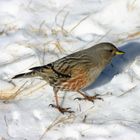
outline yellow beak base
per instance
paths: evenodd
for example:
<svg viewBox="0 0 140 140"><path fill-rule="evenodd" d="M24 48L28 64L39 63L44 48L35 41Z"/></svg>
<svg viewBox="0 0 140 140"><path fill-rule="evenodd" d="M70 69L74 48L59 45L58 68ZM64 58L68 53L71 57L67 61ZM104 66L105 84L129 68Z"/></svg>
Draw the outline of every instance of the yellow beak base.
<svg viewBox="0 0 140 140"><path fill-rule="evenodd" d="M116 51L116 55L121 55L126 53L122 51L117 50L119 51Z"/></svg>

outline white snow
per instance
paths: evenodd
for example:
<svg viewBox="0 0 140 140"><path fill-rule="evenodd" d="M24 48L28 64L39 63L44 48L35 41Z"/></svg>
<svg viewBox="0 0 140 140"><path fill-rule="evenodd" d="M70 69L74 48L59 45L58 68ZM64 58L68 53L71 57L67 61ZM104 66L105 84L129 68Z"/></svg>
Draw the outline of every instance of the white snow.
<svg viewBox="0 0 140 140"><path fill-rule="evenodd" d="M140 26L140 0L75 0L46 0L1 0L0 3L0 140L140 140L140 82ZM93 103L86 101L78 101L73 99L79 96L76 92L59 92L59 94L62 106L70 107L76 112L73 114L62 114L48 105L55 102L52 88L38 77L34 78L20 79L10 80L14 75L28 71L30 67L46 64L74 52L103 41L108 41L113 43L121 50L126 52L125 55L113 58L112 65L107 66L95 83L94 83L84 90L87 95L100 94L104 101L98 100Z"/></svg>

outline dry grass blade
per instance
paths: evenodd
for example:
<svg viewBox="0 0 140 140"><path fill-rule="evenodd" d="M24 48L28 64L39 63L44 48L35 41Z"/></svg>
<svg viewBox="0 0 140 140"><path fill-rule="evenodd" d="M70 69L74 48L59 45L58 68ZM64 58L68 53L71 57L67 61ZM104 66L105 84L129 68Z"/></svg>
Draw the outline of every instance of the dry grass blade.
<svg viewBox="0 0 140 140"><path fill-rule="evenodd" d="M63 34L65 35L67 32L64 28L64 27L66 20L67 17L69 13L68 11L65 16L64 17L64 18L61 28Z"/></svg>
<svg viewBox="0 0 140 140"><path fill-rule="evenodd" d="M10 93L10 96L9 94L5 94L5 92L3 93L1 93L0 98L0 100L4 100L4 102L7 102L8 100L12 100L16 98L19 94L21 94L22 91L24 87L27 82L27 81L22 85L21 85L19 89L14 93Z"/></svg>
<svg viewBox="0 0 140 140"><path fill-rule="evenodd" d="M76 27L78 27L83 21L87 19L90 15L89 15L85 17L81 20L73 27L72 27L68 33L72 33L71 32L76 29Z"/></svg>
<svg viewBox="0 0 140 140"><path fill-rule="evenodd" d="M98 43L106 37L111 31L110 29L108 32L107 32L102 36L100 36L102 37L98 39L95 43L96 45ZM83 48L83 49L89 45L89 44L94 42L94 40L92 40L88 42ZM93 44L92 43L92 45L93 45Z"/></svg>
<svg viewBox="0 0 140 140"><path fill-rule="evenodd" d="M95 42L98 43L106 37L111 31L111 30L108 31L104 34L106 35L104 35Z"/></svg>
<svg viewBox="0 0 140 140"><path fill-rule="evenodd" d="M64 53L65 51L61 45L59 40L57 39L58 40L54 43L56 48L58 49L60 53Z"/></svg>
<svg viewBox="0 0 140 140"><path fill-rule="evenodd" d="M3 29L1 32L0 30L0 35L6 34L5 33L5 31Z"/></svg>
<svg viewBox="0 0 140 140"><path fill-rule="evenodd" d="M41 34L42 30L41 32L41 27L42 29L43 25L45 25L45 20L43 21L42 22L39 27L39 34ZM46 35L47 37L47 32Z"/></svg>
<svg viewBox="0 0 140 140"><path fill-rule="evenodd" d="M140 37L140 31L136 32L132 34L128 35L128 37L126 38L131 39L132 39Z"/></svg>
<svg viewBox="0 0 140 140"><path fill-rule="evenodd" d="M133 11L134 10L136 6L136 1L138 0L134 0L132 1L128 1L127 6L128 11Z"/></svg>
<svg viewBox="0 0 140 140"><path fill-rule="evenodd" d="M57 116L53 122L49 125L41 136L39 140L42 140L45 135L46 135L48 131L57 126L61 124L67 123L70 119L71 120L73 121L75 117L75 115L74 117L71 113L69 116L62 116L64 117L60 116Z"/></svg>
<svg viewBox="0 0 140 140"><path fill-rule="evenodd" d="M28 89L24 89L24 91L27 93L23 96L27 96L30 95L39 90L48 84L46 83L39 83L35 84L35 85L31 87L31 85Z"/></svg>
<svg viewBox="0 0 140 140"><path fill-rule="evenodd" d="M62 13L67 6L68 5L64 6L60 11L59 10L55 17L55 23L59 28L60 26L59 24L58 26L57 20L58 16Z"/></svg>
<svg viewBox="0 0 140 140"><path fill-rule="evenodd" d="M7 134L10 138L11 137L9 133L9 126L6 115L4 117L5 124L7 128ZM1 140L7 140L5 139L0 139Z"/></svg>
<svg viewBox="0 0 140 140"><path fill-rule="evenodd" d="M121 97L129 93L134 90L137 86L135 86L131 88L122 94L117 97Z"/></svg>
<svg viewBox="0 0 140 140"><path fill-rule="evenodd" d="M42 65L45 65L45 59L46 51L46 47L44 46L42 59Z"/></svg>

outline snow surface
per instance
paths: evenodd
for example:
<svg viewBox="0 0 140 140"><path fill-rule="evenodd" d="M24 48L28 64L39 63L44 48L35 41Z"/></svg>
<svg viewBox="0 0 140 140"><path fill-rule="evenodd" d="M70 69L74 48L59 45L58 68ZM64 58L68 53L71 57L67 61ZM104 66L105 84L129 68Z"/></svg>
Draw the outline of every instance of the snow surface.
<svg viewBox="0 0 140 140"><path fill-rule="evenodd" d="M0 89L0 140L140 140L140 38L140 0L46 0L1 0L0 5ZM54 101L52 88L39 78L10 80L15 75L27 71L31 67L46 64L73 52L103 41L113 42L117 47L126 52L125 55L114 58L111 65L107 66L95 83L84 90L88 95L100 94L104 101L97 100L94 104L86 101L77 101L73 99L79 95L75 92L60 92L61 104L66 107L71 107L75 114L61 114L57 111L48 105Z"/></svg>

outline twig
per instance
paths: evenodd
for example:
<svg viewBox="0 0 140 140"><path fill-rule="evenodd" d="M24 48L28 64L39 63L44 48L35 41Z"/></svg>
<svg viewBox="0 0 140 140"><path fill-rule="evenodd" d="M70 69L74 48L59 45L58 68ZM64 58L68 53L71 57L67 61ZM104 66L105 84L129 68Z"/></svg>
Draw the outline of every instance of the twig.
<svg viewBox="0 0 140 140"><path fill-rule="evenodd" d="M64 17L64 18L61 28L62 32L65 33L66 31L64 28L64 27L66 20L67 17L69 13L68 11Z"/></svg>
<svg viewBox="0 0 140 140"><path fill-rule="evenodd" d="M75 28L79 25L91 15L89 15L85 17L81 20L73 27L72 27L68 33L71 33L74 29L75 31Z"/></svg>
<svg viewBox="0 0 140 140"><path fill-rule="evenodd" d="M136 0L133 0L130 4L130 2L127 3L127 7L128 11L133 11L136 5Z"/></svg>
<svg viewBox="0 0 140 140"><path fill-rule="evenodd" d="M45 24L45 20L43 21L42 21L39 27L39 35L41 33L41 29L44 24Z"/></svg>
<svg viewBox="0 0 140 140"><path fill-rule="evenodd" d="M121 97L125 95L134 90L137 86L135 86L131 88L122 94L117 97Z"/></svg>
<svg viewBox="0 0 140 140"><path fill-rule="evenodd" d="M107 31L105 35L104 35L95 42L98 43L104 38L111 32L111 28L109 31Z"/></svg>
<svg viewBox="0 0 140 140"><path fill-rule="evenodd" d="M60 27L58 23L57 25L57 17L62 13L60 12L64 12L63 11L67 6L68 5L64 6L60 11L59 10L55 17L55 24L59 27Z"/></svg>
<svg viewBox="0 0 140 140"><path fill-rule="evenodd" d="M87 116L88 115L84 115L84 117L82 121L84 124L86 122Z"/></svg>
<svg viewBox="0 0 140 140"><path fill-rule="evenodd" d="M43 84L38 84L34 85L33 89L28 91L27 90L26 96L29 95L43 87L47 85L47 83L41 83Z"/></svg>
<svg viewBox="0 0 140 140"><path fill-rule="evenodd" d="M96 43L98 43L112 31L110 29L108 32L107 31L105 35L104 35L95 42ZM94 41L92 40L86 44L83 48L83 49L91 43ZM93 44L92 43L92 45L93 45Z"/></svg>
<svg viewBox="0 0 140 140"><path fill-rule="evenodd" d="M43 66L45 63L45 61L46 49L44 45L43 54L42 60Z"/></svg>
<svg viewBox="0 0 140 140"><path fill-rule="evenodd" d="M7 128L8 128L7 118L5 114L4 119L5 123Z"/></svg>
<svg viewBox="0 0 140 140"><path fill-rule="evenodd" d="M58 38L55 44L56 47L59 51L61 53L65 52L65 51L61 45L59 40Z"/></svg>
<svg viewBox="0 0 140 140"><path fill-rule="evenodd" d="M8 124L6 115L4 115L4 119L7 129L7 134L10 138L11 136L9 135L8 128L9 130L9 125Z"/></svg>
<svg viewBox="0 0 140 140"><path fill-rule="evenodd" d="M18 95L24 90L22 89L28 81L26 81L14 94L7 97L8 96L0 96L0 99L5 101L4 102L5 104L8 100L15 99L17 96Z"/></svg>
<svg viewBox="0 0 140 140"><path fill-rule="evenodd" d="M65 122L66 121L74 118L71 113L70 115L65 117L57 116L51 124L49 125L41 136L39 140L42 140L43 138L49 130L50 130L54 127L60 124Z"/></svg>

